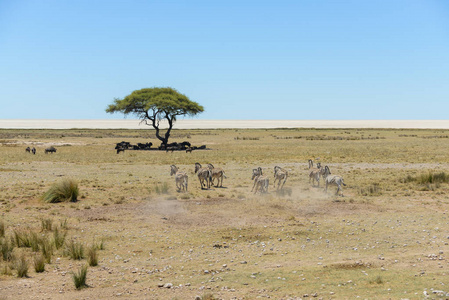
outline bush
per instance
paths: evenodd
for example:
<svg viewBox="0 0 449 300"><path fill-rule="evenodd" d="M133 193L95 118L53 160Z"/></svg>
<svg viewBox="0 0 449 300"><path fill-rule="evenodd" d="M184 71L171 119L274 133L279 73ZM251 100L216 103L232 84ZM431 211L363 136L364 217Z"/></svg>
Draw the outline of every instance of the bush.
<svg viewBox="0 0 449 300"><path fill-rule="evenodd" d="M67 179L60 182L55 183L42 197L43 201L47 203L70 202L76 202L79 192L78 185L75 181L70 179Z"/></svg>
<svg viewBox="0 0 449 300"><path fill-rule="evenodd" d="M78 290L87 287L86 281L87 273L87 266L83 266L78 272L79 273L72 273L72 277L76 288Z"/></svg>

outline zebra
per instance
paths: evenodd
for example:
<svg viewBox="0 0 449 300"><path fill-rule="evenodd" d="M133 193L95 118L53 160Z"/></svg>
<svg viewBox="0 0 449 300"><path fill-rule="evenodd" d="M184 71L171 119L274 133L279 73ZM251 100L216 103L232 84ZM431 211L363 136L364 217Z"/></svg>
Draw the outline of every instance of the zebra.
<svg viewBox="0 0 449 300"><path fill-rule="evenodd" d="M175 175L175 180L178 191L186 191L187 193L188 187L188 176L185 172L179 171L178 172L178 168L174 165L172 165L170 166L171 170L170 175L171 176Z"/></svg>
<svg viewBox="0 0 449 300"><path fill-rule="evenodd" d="M195 172L197 175L199 179L201 185L201 189L203 189L203 183L209 190L212 179L212 173L210 169L208 168L203 168L200 163L195 163ZM204 181L206 181L205 185L204 182Z"/></svg>
<svg viewBox="0 0 449 300"><path fill-rule="evenodd" d="M252 181L253 180L254 180L254 184L251 192L252 192L255 186L255 192L253 193L257 193L258 189L261 193L264 193L268 192L269 183L269 179L267 176L263 176L262 168L260 167L256 168L258 169L253 169Z"/></svg>
<svg viewBox="0 0 449 300"><path fill-rule="evenodd" d="M336 195L338 195L339 191L341 191L341 196L343 196L343 193L341 185L346 186L342 177L337 175L332 175L328 166L325 166L324 171L325 184L326 184L325 190L327 193L328 186L332 184L336 185L337 187Z"/></svg>
<svg viewBox="0 0 449 300"><path fill-rule="evenodd" d="M267 193L268 191L269 183L269 179L267 176L263 176L262 168L260 167L256 168L258 169L253 169L252 181L253 180L254 180L254 184L252 189L251 192L255 189L255 192L256 194L259 189L261 193Z"/></svg>
<svg viewBox="0 0 449 300"><path fill-rule="evenodd" d="M274 169L274 178L275 178L274 182L274 186L276 186L276 181L277 179L278 183L277 189L281 188L282 189L288 177L288 172L284 169L278 166L275 166ZM281 182L283 179L282 185L281 187Z"/></svg>
<svg viewBox="0 0 449 300"><path fill-rule="evenodd" d="M312 159L309 159L308 162L309 170L313 168L314 167L313 164L314 164ZM316 168L319 169L321 168L321 162L318 162Z"/></svg>
<svg viewBox="0 0 449 300"><path fill-rule="evenodd" d="M223 169L219 168L215 168L212 164L209 163L207 166L211 172L212 178L212 186L215 178L216 179L217 177L217 184L216 186L217 188L220 183L220 187L222 187L223 181L223 177L226 178L227 178ZM220 181L221 178L221 183Z"/></svg>
<svg viewBox="0 0 449 300"><path fill-rule="evenodd" d="M28 147L24 150L28 153L30 153L31 150L30 147Z"/></svg>
<svg viewBox="0 0 449 300"><path fill-rule="evenodd" d="M34 146L31 150L31 152L34 156L36 153L36 149Z"/></svg>

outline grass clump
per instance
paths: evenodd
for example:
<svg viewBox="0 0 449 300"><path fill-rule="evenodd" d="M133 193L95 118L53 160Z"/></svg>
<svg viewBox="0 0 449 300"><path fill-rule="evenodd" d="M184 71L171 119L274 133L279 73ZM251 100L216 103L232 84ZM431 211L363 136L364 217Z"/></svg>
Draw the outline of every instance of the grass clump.
<svg viewBox="0 0 449 300"><path fill-rule="evenodd" d="M5 236L5 234L6 228L4 223L3 220L0 220L0 238Z"/></svg>
<svg viewBox="0 0 449 300"><path fill-rule="evenodd" d="M169 190L169 186L168 183L165 182L161 185L156 185L155 188L155 192L158 194L168 194Z"/></svg>
<svg viewBox="0 0 449 300"><path fill-rule="evenodd" d="M11 242L9 242L9 240L5 238L1 238L3 239L0 239L0 253L3 260L4 261L11 261L13 257L12 255L14 247L13 243Z"/></svg>
<svg viewBox="0 0 449 300"><path fill-rule="evenodd" d="M42 232L47 231L51 231L52 229L52 223L53 223L52 219L46 219L42 218L41 221L41 230Z"/></svg>
<svg viewBox="0 0 449 300"><path fill-rule="evenodd" d="M417 182L421 184L427 184L444 183L448 183L449 181L449 174L447 174L444 172L436 173L432 173L430 172L426 174L422 174L417 178Z"/></svg>
<svg viewBox="0 0 449 300"><path fill-rule="evenodd" d="M69 202L76 202L79 193L78 184L74 180L68 179L64 180L56 183L44 194L42 198L44 202L48 203Z"/></svg>
<svg viewBox="0 0 449 300"><path fill-rule="evenodd" d="M16 269L17 273L17 277L23 278L28 276L28 271L29 265L23 254L18 260L14 261L14 268Z"/></svg>
<svg viewBox="0 0 449 300"><path fill-rule="evenodd" d="M72 240L66 244L65 254L71 258L75 260L80 260L84 258L84 246L80 243L78 243L73 240Z"/></svg>
<svg viewBox="0 0 449 300"><path fill-rule="evenodd" d="M83 266L77 273L73 272L72 275L72 276L75 286L76 289L79 290L83 288L88 287L86 283L87 271L88 266Z"/></svg>
<svg viewBox="0 0 449 300"><path fill-rule="evenodd" d="M51 259L53 254L53 245L48 238L44 238L40 240L41 251L44 258L47 263L51 263Z"/></svg>
<svg viewBox="0 0 449 300"><path fill-rule="evenodd" d="M360 188L359 190L359 194L365 196L378 196L382 194L382 190L379 184L377 183L375 183L363 188Z"/></svg>
<svg viewBox="0 0 449 300"><path fill-rule="evenodd" d="M53 233L53 238L54 244L56 249L60 249L64 244L67 233L65 230L62 234L57 227L56 227Z"/></svg>
<svg viewBox="0 0 449 300"><path fill-rule="evenodd" d="M89 266L97 266L98 264L97 247L95 244L91 244L93 245L88 249L87 255L87 259Z"/></svg>
<svg viewBox="0 0 449 300"><path fill-rule="evenodd" d="M43 255L41 254L39 254L34 256L34 268L36 272L37 273L41 273L45 271L45 259Z"/></svg>

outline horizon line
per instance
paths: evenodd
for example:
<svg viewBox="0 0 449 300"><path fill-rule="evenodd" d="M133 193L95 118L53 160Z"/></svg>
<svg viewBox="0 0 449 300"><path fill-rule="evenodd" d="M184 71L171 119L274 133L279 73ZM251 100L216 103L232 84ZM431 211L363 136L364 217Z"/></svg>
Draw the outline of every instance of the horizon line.
<svg viewBox="0 0 449 300"><path fill-rule="evenodd" d="M294 128L341 129L349 128L380 129L449 129L449 120L384 120L380 119L360 120L258 120L214 120L192 119L178 119L173 129L261 129ZM140 119L0 119L0 129L143 129L152 128L152 126L143 124ZM163 121L161 128L166 128Z"/></svg>

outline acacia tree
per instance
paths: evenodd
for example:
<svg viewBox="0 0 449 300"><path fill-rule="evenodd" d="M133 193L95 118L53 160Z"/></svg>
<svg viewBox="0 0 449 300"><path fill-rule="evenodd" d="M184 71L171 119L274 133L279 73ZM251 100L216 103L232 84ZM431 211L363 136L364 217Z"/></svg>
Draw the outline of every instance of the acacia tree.
<svg viewBox="0 0 449 300"><path fill-rule="evenodd" d="M204 111L204 107L191 100L186 96L174 89L169 87L156 87L152 88L146 88L134 91L129 95L122 99L116 98L113 104L109 105L105 112L111 113L120 112L126 115L131 114L136 116L145 124L153 127L156 131L156 136L166 147L173 126L178 116L193 116ZM168 128L165 133L161 136L160 121L167 120L168 124Z"/></svg>

